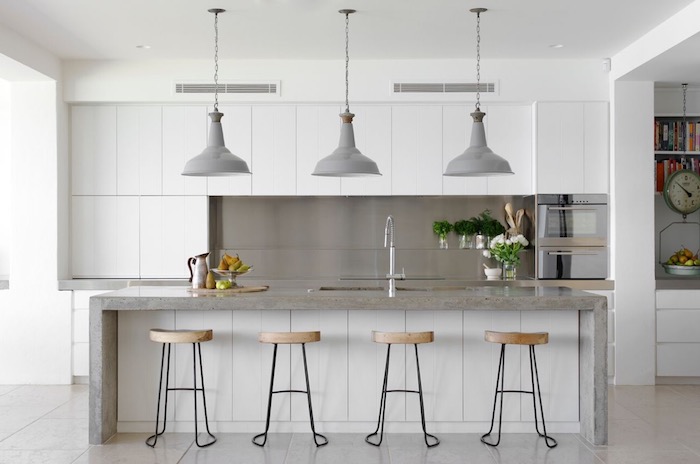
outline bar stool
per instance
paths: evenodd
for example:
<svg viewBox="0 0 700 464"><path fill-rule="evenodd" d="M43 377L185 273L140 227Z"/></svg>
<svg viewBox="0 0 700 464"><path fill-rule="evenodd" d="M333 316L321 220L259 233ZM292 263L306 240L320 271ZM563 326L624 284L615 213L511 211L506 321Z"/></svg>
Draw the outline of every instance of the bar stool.
<svg viewBox="0 0 700 464"><path fill-rule="evenodd" d="M154 447L158 437L165 432L167 417L168 391L193 391L194 404L195 441L198 447L207 447L216 442L216 437L210 432L207 414L202 363L201 348L200 343L209 341L213 339L213 330L178 330L150 329L149 336L151 341L163 343L161 361L155 434L147 438L145 443L149 446ZM169 388L169 379L171 347L175 343L192 343L193 351L193 388ZM207 433L213 440L205 444L200 444L198 439L197 412L197 392L201 392L203 401L205 422ZM167 348L167 360L165 388L165 395L163 421L163 428L159 433L158 429L161 403L161 396L163 380L163 369L166 359L166 346ZM201 383L201 388L197 388L197 352L199 356L199 371Z"/></svg>
<svg viewBox="0 0 700 464"><path fill-rule="evenodd" d="M491 426L488 432L481 437L481 442L487 445L496 446L500 443L504 393L518 393L531 394L533 398L533 407L535 423L535 428L539 436L545 438L545 443L548 448L553 448L557 445L557 441L547 434L542 402L535 352L535 345L548 344L548 332L533 333L505 332L485 331L485 341L501 344L501 348L492 415ZM529 349L531 379L532 391L514 390L504 390L505 348L507 344L518 345L528 345ZM501 394L498 431L498 440L493 444L485 439L493 430L498 394ZM539 399L540 412L542 420L543 434L539 429L537 415L537 399ZM537 396L535 396L535 382L537 387Z"/></svg>
<svg viewBox="0 0 700 464"><path fill-rule="evenodd" d="M310 424L316 446L319 447L328 444L328 439L323 435L315 431L308 371L305 344L320 341L320 331L312 331L310 332L260 332L258 340L261 343L269 343L274 345L269 392L267 413L265 431L253 437L252 442L259 446L264 446L266 442L270 423L271 407L273 394L282 393L304 393L307 395ZM274 390L274 383L277 349L279 344L300 344L302 351L306 386L306 390ZM256 441L259 437L264 437L262 443ZM319 442L318 439L319 436L323 441Z"/></svg>
<svg viewBox="0 0 700 464"><path fill-rule="evenodd" d="M433 331L425 332L397 332L393 333L372 331L372 341L376 343L382 343L387 344L387 350L386 361L377 427L374 432L366 436L365 441L371 445L378 446L382 444L384 425L387 393L396 392L417 393L419 397L421 420L425 443L430 448L438 445L440 441L437 437L426 432L426 427L423 396L418 354L418 344L427 343L431 343L435 340ZM394 389L388 390L387 388L390 359L390 350L392 344L413 344L415 349L418 390ZM379 434L379 441L375 443L370 440L370 438ZM431 444L428 440L428 436L435 441Z"/></svg>

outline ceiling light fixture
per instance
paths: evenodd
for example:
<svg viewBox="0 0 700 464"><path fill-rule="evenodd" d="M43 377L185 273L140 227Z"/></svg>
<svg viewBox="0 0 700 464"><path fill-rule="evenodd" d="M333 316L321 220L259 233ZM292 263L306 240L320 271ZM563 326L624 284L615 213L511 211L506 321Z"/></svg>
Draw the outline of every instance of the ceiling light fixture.
<svg viewBox="0 0 700 464"><path fill-rule="evenodd" d="M375 162L360 152L355 145L354 131L352 123L354 115L349 111L349 80L348 76L349 60L349 15L357 11L352 9L343 9L338 12L345 15L345 107L345 112L340 114L342 122L341 127L339 145L331 154L319 160L312 175L332 177L353 177L381 175Z"/></svg>
<svg viewBox="0 0 700 464"><path fill-rule="evenodd" d="M480 93L479 89L480 79L480 13L488 10L484 8L474 8L469 11L477 14L477 64L476 68L477 74L477 98L475 110L471 115L473 122L470 145L464 152L449 162L443 176L450 176L475 177L482 176L492 176L513 174L508 161L497 155L487 146L483 121L485 114L480 109Z"/></svg>
<svg viewBox="0 0 700 464"><path fill-rule="evenodd" d="M221 119L224 115L218 111L218 14L223 13L225 9L209 9L208 11L215 15L214 27L215 31L215 66L214 70L215 94L214 112L209 113L211 121L208 139L208 146L198 155L188 161L185 166L182 175L189 176L222 176L251 173L245 160L240 158L233 154L225 147Z"/></svg>

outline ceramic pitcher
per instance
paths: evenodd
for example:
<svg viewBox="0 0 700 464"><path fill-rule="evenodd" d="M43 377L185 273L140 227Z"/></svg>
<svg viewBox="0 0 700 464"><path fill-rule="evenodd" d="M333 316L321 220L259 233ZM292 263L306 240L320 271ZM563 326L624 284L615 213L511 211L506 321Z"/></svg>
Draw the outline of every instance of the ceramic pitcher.
<svg viewBox="0 0 700 464"><path fill-rule="evenodd" d="M208 252L188 258L187 262L190 272L190 278L189 280L192 284L192 289L199 289L206 288L206 279L209 272L206 259L209 254Z"/></svg>

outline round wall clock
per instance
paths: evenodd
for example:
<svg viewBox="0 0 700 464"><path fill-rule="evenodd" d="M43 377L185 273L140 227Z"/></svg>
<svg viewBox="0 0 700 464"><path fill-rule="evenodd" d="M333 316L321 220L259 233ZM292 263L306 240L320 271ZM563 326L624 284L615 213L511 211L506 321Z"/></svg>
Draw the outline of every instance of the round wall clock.
<svg viewBox="0 0 700 464"><path fill-rule="evenodd" d="M692 170L683 169L672 173L668 178L664 186L663 194L667 205L674 211L684 215L690 214L700 209L700 176Z"/></svg>

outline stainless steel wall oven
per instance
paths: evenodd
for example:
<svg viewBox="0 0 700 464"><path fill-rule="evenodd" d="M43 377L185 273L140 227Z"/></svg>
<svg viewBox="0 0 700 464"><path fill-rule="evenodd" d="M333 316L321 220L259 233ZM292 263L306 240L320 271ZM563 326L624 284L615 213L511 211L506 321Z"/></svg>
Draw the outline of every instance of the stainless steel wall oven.
<svg viewBox="0 0 700 464"><path fill-rule="evenodd" d="M537 275L539 279L606 279L608 275L609 252L608 247L608 213L607 194L542 194L537 196L537 216L536 220L537 236Z"/></svg>

